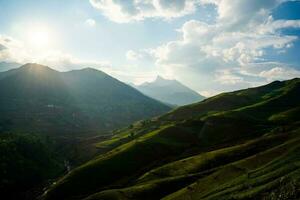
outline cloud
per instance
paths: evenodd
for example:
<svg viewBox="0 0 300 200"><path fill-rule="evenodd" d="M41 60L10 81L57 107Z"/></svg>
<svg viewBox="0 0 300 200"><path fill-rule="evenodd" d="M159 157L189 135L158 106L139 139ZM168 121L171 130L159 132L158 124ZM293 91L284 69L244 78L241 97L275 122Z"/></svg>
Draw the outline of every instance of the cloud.
<svg viewBox="0 0 300 200"><path fill-rule="evenodd" d="M257 61L264 55L264 50L267 48L271 48L279 50L290 47L293 42L298 38L297 36L281 35L273 31L283 28L291 28L296 27L300 20L286 23L282 19L279 23L276 21L272 23L267 23L263 25L258 29L243 31L229 31L223 28L223 25L218 23L213 25L194 20L192 20L185 23L180 30L182 34L182 38L179 40L169 42L161 46L156 49L156 55L158 64L175 64L188 65L197 64L201 67L199 64L203 62L206 66L209 60L215 65L219 63L225 67L228 63L235 64L246 65L252 62ZM277 25L274 29L274 24L285 24L281 26Z"/></svg>
<svg viewBox="0 0 300 200"><path fill-rule="evenodd" d="M228 91L245 87L251 87L263 84L276 79L287 79L299 76L299 71L283 63L266 61L264 57L268 52L271 49L279 53L284 53L286 49L290 48L297 39L299 39L297 35L284 35L281 31L288 28L300 28L300 20L274 20L271 15L272 10L283 1L275 0L267 0L263 1L259 0L248 1L228 0L201 0L200 5L212 4L216 7L218 14L215 23L209 24L205 22L197 20L192 20L185 22L179 30L181 37L176 40L167 42L153 49L151 53L155 60L157 66L164 69L165 73L183 81L187 85L199 91L205 91L209 93L208 88L212 91Z"/></svg>
<svg viewBox="0 0 300 200"><path fill-rule="evenodd" d="M218 13L219 15L218 19L220 23L226 24L227 27L231 29L236 30L246 29L250 27L254 27L259 24L263 23L265 19L269 16L273 8L279 5L283 1L277 0L262 0L264 1L258 0L245 1L235 0L216 0L215 2L218 9Z"/></svg>
<svg viewBox="0 0 300 200"><path fill-rule="evenodd" d="M11 37L7 36L0 35L0 47L2 47L0 50L0 62L7 62L18 63L23 64L31 62L42 64L52 67L55 69L63 71L67 71L71 69L78 69L86 67L93 67L99 69L103 69L107 70L111 67L111 63L107 61L101 61L85 60L79 59L69 54L56 50L45 50L39 53L34 52L26 47L24 43Z"/></svg>
<svg viewBox="0 0 300 200"><path fill-rule="evenodd" d="M97 68L95 69L104 70L102 69L108 70L111 66L111 62L107 61L85 60L74 57L73 55L64 53L56 50L52 50L47 52L41 56L36 58L31 59L33 60L32 62L43 64L54 68L55 69L62 71L68 71L72 69L79 69L87 67Z"/></svg>
<svg viewBox="0 0 300 200"><path fill-rule="evenodd" d="M132 50L128 50L130 51L127 51L126 56L127 60L134 61L139 59L142 58L142 55Z"/></svg>
<svg viewBox="0 0 300 200"><path fill-rule="evenodd" d="M206 91L208 90L201 90L203 91L199 91L198 93L203 96L206 97L210 97L214 96L220 92L218 91L212 90Z"/></svg>
<svg viewBox="0 0 300 200"><path fill-rule="evenodd" d="M169 19L181 17L196 12L199 6L204 6L208 4L214 5L216 7L218 14L218 21L226 25L228 29L235 29L235 30L251 26L252 27L262 23L270 14L275 7L288 0L253 0L249 1L233 0L144 0L90 0L91 5L98 10L109 19L118 23L125 23L144 20L148 18L156 18Z"/></svg>
<svg viewBox="0 0 300 200"><path fill-rule="evenodd" d="M272 16L269 16L266 22L266 23L261 24L258 28L257 26L258 32L259 32L263 34L266 33L276 33L277 30L288 28L300 28L300 20L274 20Z"/></svg>
<svg viewBox="0 0 300 200"><path fill-rule="evenodd" d="M269 81L280 80L292 79L290 78L300 77L300 71L290 68L276 67L269 70L260 72L259 75L260 76L265 78Z"/></svg>
<svg viewBox="0 0 300 200"><path fill-rule="evenodd" d="M85 22L88 26L93 27L96 25L96 21L93 19L90 18L85 21Z"/></svg>
<svg viewBox="0 0 300 200"><path fill-rule="evenodd" d="M130 64L132 65L134 63L141 65L142 65L146 66L144 65L151 64L149 65L153 66L153 62L155 62L155 59L154 59L156 51L155 49L143 49L141 50L128 50L125 55L127 60L131 62Z"/></svg>
<svg viewBox="0 0 300 200"><path fill-rule="evenodd" d="M244 82L244 79L240 76L236 75L229 70L218 70L217 72L216 70L215 78L217 81L224 85L233 85L238 84Z"/></svg>
<svg viewBox="0 0 300 200"><path fill-rule="evenodd" d="M0 46L2 46L1 50L0 51L0 61L11 62L15 62L20 63L25 62L29 52L24 48L24 44L20 41L8 36L2 35L0 35Z"/></svg>
<svg viewBox="0 0 300 200"><path fill-rule="evenodd" d="M90 0L91 5L100 11L105 16L109 19L115 22L120 23L127 23L133 21L139 21L143 20L147 18L157 18L170 19L180 17L189 14L193 13L196 9L196 5L198 1L192 0L145 0L147 1L139 0Z"/></svg>

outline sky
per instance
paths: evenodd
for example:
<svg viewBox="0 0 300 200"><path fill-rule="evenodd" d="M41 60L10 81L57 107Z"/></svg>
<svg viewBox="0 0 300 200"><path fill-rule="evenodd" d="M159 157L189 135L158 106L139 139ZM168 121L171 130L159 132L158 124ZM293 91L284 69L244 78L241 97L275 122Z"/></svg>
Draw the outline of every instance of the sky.
<svg viewBox="0 0 300 200"><path fill-rule="evenodd" d="M154 80L157 75L170 79L176 79L205 96L211 96L217 93L262 85L275 80L285 80L300 76L300 1L276 0L89 0L0 0L0 62L14 62L22 64L33 62L47 65L59 71L65 71L89 67L93 67L103 71L127 83L141 84L146 81Z"/></svg>

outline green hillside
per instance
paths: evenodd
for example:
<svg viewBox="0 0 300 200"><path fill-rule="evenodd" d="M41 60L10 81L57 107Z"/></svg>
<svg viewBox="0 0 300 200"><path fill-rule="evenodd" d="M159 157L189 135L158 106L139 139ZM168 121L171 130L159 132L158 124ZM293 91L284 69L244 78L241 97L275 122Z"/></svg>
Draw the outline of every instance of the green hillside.
<svg viewBox="0 0 300 200"><path fill-rule="evenodd" d="M64 200L83 199L87 200L108 199L225 199L299 199L300 159L300 120L299 116L300 98L300 78L281 82L277 81L265 86L221 94L198 103L178 108L160 117L145 121L138 122L118 131L108 140L94 144L97 148L101 149L104 153L72 171L52 185L41 198L48 200Z"/></svg>
<svg viewBox="0 0 300 200"><path fill-rule="evenodd" d="M104 133L130 124L135 121L152 117L164 113L171 108L142 94L133 88L102 72L91 68L66 72L58 72L48 67L36 64L27 64L15 69L0 73L0 132L10 131L19 132L28 132L45 133L61 135L92 135Z"/></svg>

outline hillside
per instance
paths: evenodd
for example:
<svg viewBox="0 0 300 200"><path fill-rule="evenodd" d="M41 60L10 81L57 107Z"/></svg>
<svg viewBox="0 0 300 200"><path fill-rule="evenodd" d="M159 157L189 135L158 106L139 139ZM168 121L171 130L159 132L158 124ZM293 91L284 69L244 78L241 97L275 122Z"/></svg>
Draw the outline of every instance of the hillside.
<svg viewBox="0 0 300 200"><path fill-rule="evenodd" d="M134 86L138 89L138 90L147 95L162 102L164 102L172 105L176 105L180 106L198 102L206 98L202 96L196 92L182 84L176 80L168 80L163 78L159 76L158 75L155 81L151 82L147 82L141 85Z"/></svg>
<svg viewBox="0 0 300 200"><path fill-rule="evenodd" d="M300 79L293 79L281 82L277 81L264 86L221 94L198 103L181 107L158 118L135 123L128 127L119 131L108 140L95 144L97 148L102 149L104 153L75 169L52 185L42 197L47 200L78 199L92 200L143 199L249 199L298 199L300 195L300 127Z"/></svg>
<svg viewBox="0 0 300 200"><path fill-rule="evenodd" d="M59 135L74 134L90 134L102 133L128 125L135 121L152 117L163 113L169 110L169 107L142 94L131 87L98 70L89 68L66 72L59 72L45 66L34 64L26 64L19 68L0 73L0 132L14 131L17 132L29 132L59 134Z"/></svg>

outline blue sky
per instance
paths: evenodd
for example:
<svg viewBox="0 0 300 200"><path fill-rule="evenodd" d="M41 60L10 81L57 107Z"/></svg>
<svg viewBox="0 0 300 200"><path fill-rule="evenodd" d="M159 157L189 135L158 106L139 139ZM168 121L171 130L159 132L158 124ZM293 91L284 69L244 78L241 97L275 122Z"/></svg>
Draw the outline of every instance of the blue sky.
<svg viewBox="0 0 300 200"><path fill-rule="evenodd" d="M221 92L259 85L278 79L287 79L299 76L300 64L299 54L300 50L300 1L258 0L249 1L233 0L156 0L144 1L128 0L124 1L116 0L53 0L49 1L35 0L0 0L0 45L7 47L0 51L0 61L25 63L33 61L48 65L59 70L68 70L86 67L94 67L104 71L126 82L140 83L154 79L159 74L167 78L177 79L193 89L205 95L210 95Z"/></svg>

